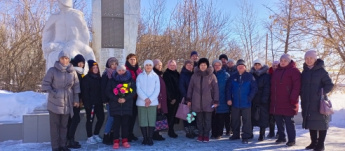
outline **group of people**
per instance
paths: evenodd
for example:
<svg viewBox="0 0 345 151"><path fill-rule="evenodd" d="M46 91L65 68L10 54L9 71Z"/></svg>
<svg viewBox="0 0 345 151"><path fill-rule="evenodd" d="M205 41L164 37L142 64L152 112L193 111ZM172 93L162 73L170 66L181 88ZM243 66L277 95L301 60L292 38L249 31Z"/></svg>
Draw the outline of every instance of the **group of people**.
<svg viewBox="0 0 345 151"><path fill-rule="evenodd" d="M75 56L71 59L64 51L60 53L53 67L48 70L42 82L42 90L48 92L48 108L50 119L51 147L55 151L65 151L71 148L81 148L80 144L74 140L75 131L80 121L80 106L84 106L86 114L87 143L92 144L102 142L108 145L113 145L113 149L118 149L121 145L125 148L129 148L131 141L139 139L132 133L137 116L143 139L142 144L152 146L155 140L161 141L166 139L155 128L157 114L165 114L168 121L168 136L172 138L178 137L174 130L174 125L179 123L179 119L175 117L180 103L184 103L190 107L191 111L196 112L196 120L192 122L183 121L186 137L193 139L197 137L198 142L209 142L209 139L219 139L223 136L225 127L225 134L232 140L242 139L242 143L247 144L249 140L253 138L253 127L257 125L260 129L258 141L264 141L266 128L270 129L267 137L277 137L276 143L286 143L288 147L296 144L296 135L294 119L299 107L299 96L301 100L303 121L303 128L309 129L311 144L305 149L324 150L324 143L330 121L330 117L319 112L320 98L330 92L333 87L332 81L324 67L324 61L317 58L316 51L311 50L305 53L305 60L302 73L297 69L296 64L288 54L283 54L278 61L273 62L270 68L260 59L254 60L252 68L248 70L246 62L241 59L235 61L229 58L224 53L211 63L207 58L199 58L197 51L191 52L190 59L186 60L179 73L176 60L169 60L163 73L163 63L158 59L144 61L143 70L139 67L137 57L134 53L127 56L125 64L119 65L118 60L112 57L107 60L105 71L101 75L98 63L93 60L88 60L89 71L84 77L85 60L82 55ZM106 104L107 116L103 139L99 135L105 116L103 104ZM97 120L94 130L91 129L96 115ZM278 130L276 136L274 130L276 125ZM287 140L285 133L285 128L287 133ZM322 88L324 93L320 94Z"/></svg>

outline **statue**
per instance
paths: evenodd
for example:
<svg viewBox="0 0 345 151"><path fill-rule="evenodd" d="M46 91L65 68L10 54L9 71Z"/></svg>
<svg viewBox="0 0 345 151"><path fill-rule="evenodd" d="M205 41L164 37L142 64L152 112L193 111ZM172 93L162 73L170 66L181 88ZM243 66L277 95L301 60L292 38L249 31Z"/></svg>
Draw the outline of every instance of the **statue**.
<svg viewBox="0 0 345 151"><path fill-rule="evenodd" d="M72 8L73 6L72 0L58 0L60 12L56 14L52 14L49 18L43 30L42 42L42 46L44 57L46 61L46 71L51 67L53 67L57 59L58 54L63 50L68 53L70 58L72 58L78 54L82 54L86 61L90 59L95 60L95 56L93 51L89 44L90 37L87 25L82 12L78 10ZM86 64L85 67L89 67Z"/></svg>

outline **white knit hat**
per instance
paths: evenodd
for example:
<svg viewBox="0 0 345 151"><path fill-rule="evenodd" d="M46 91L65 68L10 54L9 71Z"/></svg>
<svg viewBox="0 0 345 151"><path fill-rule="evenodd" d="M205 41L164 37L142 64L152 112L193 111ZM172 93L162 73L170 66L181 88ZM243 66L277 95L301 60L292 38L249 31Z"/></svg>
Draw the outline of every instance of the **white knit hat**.
<svg viewBox="0 0 345 151"><path fill-rule="evenodd" d="M148 65L146 64L151 64L153 66L154 65L152 60L145 60L144 62L144 66Z"/></svg>

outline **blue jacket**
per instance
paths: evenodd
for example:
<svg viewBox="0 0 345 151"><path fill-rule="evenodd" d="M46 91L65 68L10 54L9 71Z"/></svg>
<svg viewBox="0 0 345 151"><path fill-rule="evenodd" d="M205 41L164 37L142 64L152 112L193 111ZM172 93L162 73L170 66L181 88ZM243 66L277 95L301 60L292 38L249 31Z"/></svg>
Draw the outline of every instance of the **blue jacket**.
<svg viewBox="0 0 345 151"><path fill-rule="evenodd" d="M255 95L258 90L257 85L253 76L253 75L247 72L245 72L241 75L238 74L240 73L233 74L227 82L227 90L226 88L227 96L226 95L227 99L232 101L232 106L238 108L250 108L251 106L251 102Z"/></svg>
<svg viewBox="0 0 345 151"><path fill-rule="evenodd" d="M188 88L189 86L190 80L193 74L193 72L188 70L184 67L183 67L180 74L179 85L180 92L182 97L184 97L186 100Z"/></svg>
<svg viewBox="0 0 345 151"><path fill-rule="evenodd" d="M227 104L226 96L225 92L226 94L225 88L226 90L226 83L230 76L225 70L221 70L219 71L214 73L216 76L218 81L219 93L219 105L216 109L216 113L228 113L229 111L229 106Z"/></svg>

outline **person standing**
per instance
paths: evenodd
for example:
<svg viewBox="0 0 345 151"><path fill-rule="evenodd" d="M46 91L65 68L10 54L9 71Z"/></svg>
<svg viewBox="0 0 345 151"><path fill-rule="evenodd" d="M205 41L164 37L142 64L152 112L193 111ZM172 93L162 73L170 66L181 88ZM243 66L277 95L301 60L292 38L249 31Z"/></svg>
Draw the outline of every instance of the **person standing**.
<svg viewBox="0 0 345 151"><path fill-rule="evenodd" d="M88 60L87 62L89 66L89 70L88 74L84 77L83 81L82 86L83 97L82 97L86 114L86 124L87 138L88 136L87 143L90 144L94 144L102 142L102 140L99 136L99 133L104 121L104 116L103 103L101 99L102 98L101 93L101 79L98 64L93 60ZM96 117L97 115L97 122L93 134L92 131L92 127L95 115Z"/></svg>
<svg viewBox="0 0 345 151"><path fill-rule="evenodd" d="M287 146L291 146L295 145L296 141L296 133L295 126L294 117L298 112L298 100L301 87L301 75L300 71L296 67L295 63L288 54L283 54L280 58L280 63L277 69L273 72L271 80L271 94L270 113L273 114L277 125L279 138L276 141L277 144L286 142L285 133L285 125L288 137L288 141L286 144Z"/></svg>
<svg viewBox="0 0 345 151"><path fill-rule="evenodd" d="M163 74L162 69L163 64L162 63L159 59L156 59L153 61L154 65L153 71L159 76L160 86L160 92L158 97L158 101L159 103L157 109L157 113L161 113L166 114L168 113L167 102L167 97L166 86L164 81L162 77ZM162 141L166 139L162 137L163 136L159 134L159 131L155 130L153 136L153 140L155 140Z"/></svg>
<svg viewBox="0 0 345 151"><path fill-rule="evenodd" d="M114 117L110 116L109 105L109 99L107 96L107 90L106 90L108 82L112 79L112 74L115 72L118 65L118 61L115 57L111 57L107 60L106 64L106 68L102 75L101 80L102 102L106 104L107 114L107 118L104 130L103 144L109 145L113 145L113 134L115 134L111 132L111 130L113 126L113 118Z"/></svg>
<svg viewBox="0 0 345 151"><path fill-rule="evenodd" d="M230 131L229 127L231 126L226 124L230 124L230 120L229 107L227 104L226 95L226 90L225 92L227 80L229 79L230 75L223 69L222 68L222 62L219 60L214 60L213 62L214 74L216 75L218 83L219 95L219 104L217 108L215 110L214 115L212 118L212 124L213 122L212 130L212 134L216 139L220 139L223 134L223 130L225 126L227 132Z"/></svg>
<svg viewBox="0 0 345 151"><path fill-rule="evenodd" d="M192 75L188 89L186 101L188 106L191 107L192 111L196 112L196 116L197 124L199 134L197 141L202 142L209 142L209 135L211 128L212 117L212 113L219 104L219 92L217 80L216 76L213 73L213 67L209 66L209 62L207 58L201 58L198 63L198 67L194 67L194 74Z"/></svg>
<svg viewBox="0 0 345 151"><path fill-rule="evenodd" d="M228 68L227 68L226 72L227 71L230 76L236 73L237 72L237 68L235 64L235 60L231 59L229 59L227 63Z"/></svg>
<svg viewBox="0 0 345 151"><path fill-rule="evenodd" d="M265 131L266 129L269 125L269 112L270 84L270 76L267 72L268 70L268 66L264 64L263 60L258 59L254 61L254 65L251 70L250 72L254 77L257 83L258 91L253 99L252 104L252 125L254 126L258 126L260 129L258 141L263 141L265 136Z"/></svg>
<svg viewBox="0 0 345 151"><path fill-rule="evenodd" d="M74 116L68 120L67 133L67 147L76 149L81 148L81 144L80 146L79 142L75 141L75 133L77 128L80 121L80 106L76 107L73 107ZM84 76L84 71L85 61L84 57L80 54L79 54L75 56L70 62L73 66L77 73L79 82L80 84L82 83L82 79ZM79 104L82 104L82 93L79 93Z"/></svg>
<svg viewBox="0 0 345 151"><path fill-rule="evenodd" d="M130 71L131 75L133 80L136 81L137 76L141 73L142 73L142 71L138 64L138 59L136 55L132 53L131 53L126 56L126 61L125 65L127 70ZM135 141L139 139L134 135L133 131L136 120L138 113L137 105L133 104L133 113L130 120L129 121L129 135L128 140L130 143L133 139ZM134 98L135 101L137 99L137 95L135 95Z"/></svg>
<svg viewBox="0 0 345 151"><path fill-rule="evenodd" d="M220 69L227 71L229 67L227 66L228 58L226 54L222 54L219 56L219 60L220 60L222 64L222 68Z"/></svg>
<svg viewBox="0 0 345 151"><path fill-rule="evenodd" d="M194 65L194 67L197 67L199 56L198 58L198 54L197 51L192 51L190 57L190 58Z"/></svg>
<svg viewBox="0 0 345 151"><path fill-rule="evenodd" d="M140 126L142 133L144 140L143 138L142 144L152 146L153 144L153 139L152 139L155 127L157 108L159 104L158 102L158 98L160 90L160 84L159 77L153 70L153 62L150 60L146 60L144 63L144 71L138 75L136 83L137 89L138 98L137 99L136 104L138 107L139 126Z"/></svg>
<svg viewBox="0 0 345 151"><path fill-rule="evenodd" d="M187 60L184 62L184 66L182 67L179 82L179 88L181 95L181 97L186 99L187 97L188 85L189 87L190 80L193 74L193 63L191 60ZM196 124L195 119L192 123L188 123L188 122L184 120L183 123L186 133L186 137L192 139L196 137L197 135L194 131L196 127Z"/></svg>
<svg viewBox="0 0 345 151"><path fill-rule="evenodd" d="M310 50L305 53L305 62L303 65L302 78L301 95L301 103L303 122L302 127L309 130L310 138L312 143L305 148L308 149L313 149L317 151L321 151L325 150L324 143L329 125L330 120L330 116L324 115L319 112L321 95L325 95L331 91L334 85L328 73L324 67L324 61L320 59L317 59L316 51ZM321 89L323 89L323 94L321 94Z"/></svg>
<svg viewBox="0 0 345 151"><path fill-rule="evenodd" d="M268 138L272 138L274 137L278 138L279 134L278 136L278 132L276 136L275 134L275 127L276 123L274 117L274 115L270 114L269 117L269 134L267 136ZM273 66L269 68L268 72L271 77L273 73L278 67L279 63L279 62L280 61L273 61L272 65ZM270 101L271 103L271 98Z"/></svg>
<svg viewBox="0 0 345 151"><path fill-rule="evenodd" d="M134 102L133 98L136 92L136 86L134 80L132 80L131 73L127 71L125 65L121 65L117 67L116 72L113 72L112 77L109 81L106 92L109 99L109 111L114 120L113 128L114 132L113 149L118 149L120 142L120 128L121 130L122 146L126 148L130 148L130 144L128 142L128 135L129 129L128 131L129 125L128 127L130 117L132 113L133 106L132 108Z"/></svg>
<svg viewBox="0 0 345 151"><path fill-rule="evenodd" d="M73 107L79 107L79 100L80 86L78 76L73 67L70 63L70 59L67 53L63 51L61 51L58 56L58 61L55 62L54 67L49 68L46 74L43 79L42 84L42 92L48 92L48 99L47 108L49 112L50 129L51 145L53 151L70 151L66 145L67 133L67 126L68 120L71 115L72 119L74 115Z"/></svg>
<svg viewBox="0 0 345 151"><path fill-rule="evenodd" d="M177 138L179 136L175 133L174 128L174 124L178 124L179 123L179 119L175 117L178 107L179 104L181 100L181 95L179 89L179 81L180 75L177 70L177 65L175 60L169 60L167 66L167 68L163 74L163 78L166 85L167 94L168 110L167 119L168 117L169 128L168 133L169 137L173 138Z"/></svg>

